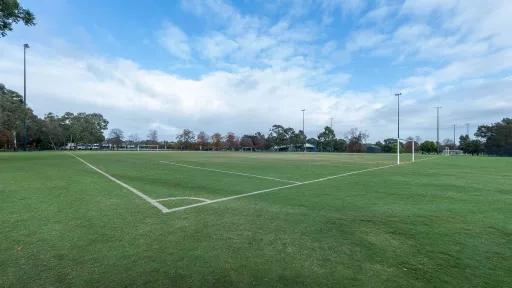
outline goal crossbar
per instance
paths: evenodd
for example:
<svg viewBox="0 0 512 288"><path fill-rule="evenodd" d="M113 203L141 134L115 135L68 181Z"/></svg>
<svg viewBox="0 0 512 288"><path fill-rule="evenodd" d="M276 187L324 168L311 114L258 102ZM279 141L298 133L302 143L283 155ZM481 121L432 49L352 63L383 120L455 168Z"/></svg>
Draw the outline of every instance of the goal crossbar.
<svg viewBox="0 0 512 288"><path fill-rule="evenodd" d="M159 145L137 145L137 151L158 151L159 149Z"/></svg>

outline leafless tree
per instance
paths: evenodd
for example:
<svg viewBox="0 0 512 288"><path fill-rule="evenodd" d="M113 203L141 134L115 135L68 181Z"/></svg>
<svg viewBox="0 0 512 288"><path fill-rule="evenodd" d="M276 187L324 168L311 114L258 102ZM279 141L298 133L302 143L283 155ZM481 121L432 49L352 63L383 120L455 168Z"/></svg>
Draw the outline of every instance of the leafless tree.
<svg viewBox="0 0 512 288"><path fill-rule="evenodd" d="M158 134L157 130L153 129L151 130L149 130L149 132L147 136L148 138L148 142L153 145L159 144L158 143Z"/></svg>
<svg viewBox="0 0 512 288"><path fill-rule="evenodd" d="M361 131L356 128L352 128L347 132L347 136L346 136L348 144L347 145L347 151L349 152L358 153L363 152L363 145L369 137L369 135L365 132Z"/></svg>
<svg viewBox="0 0 512 288"><path fill-rule="evenodd" d="M199 145L199 149L201 150L206 149L208 148L209 140L209 136L203 131L201 131L197 136L197 144Z"/></svg>

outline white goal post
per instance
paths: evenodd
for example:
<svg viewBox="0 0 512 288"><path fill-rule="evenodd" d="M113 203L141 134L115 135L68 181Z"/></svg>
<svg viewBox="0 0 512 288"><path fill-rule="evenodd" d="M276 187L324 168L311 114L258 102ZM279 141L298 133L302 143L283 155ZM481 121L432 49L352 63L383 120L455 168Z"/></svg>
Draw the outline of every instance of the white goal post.
<svg viewBox="0 0 512 288"><path fill-rule="evenodd" d="M128 151L133 150L131 151L136 150L137 150L137 146L132 144L131 145L129 144L122 144L124 145L119 145L117 148L117 150L124 150Z"/></svg>
<svg viewBox="0 0 512 288"><path fill-rule="evenodd" d="M443 155L446 156L460 155L464 155L464 152L461 150L451 150L448 148L447 148L443 151Z"/></svg>
<svg viewBox="0 0 512 288"><path fill-rule="evenodd" d="M412 139L401 139L397 138L397 165L401 164L400 163L400 142L402 141L406 143L408 142L412 142L412 158L411 162L415 162L415 148L416 140Z"/></svg>
<svg viewBox="0 0 512 288"><path fill-rule="evenodd" d="M137 151L158 151L159 149L159 145L138 145L137 147Z"/></svg>

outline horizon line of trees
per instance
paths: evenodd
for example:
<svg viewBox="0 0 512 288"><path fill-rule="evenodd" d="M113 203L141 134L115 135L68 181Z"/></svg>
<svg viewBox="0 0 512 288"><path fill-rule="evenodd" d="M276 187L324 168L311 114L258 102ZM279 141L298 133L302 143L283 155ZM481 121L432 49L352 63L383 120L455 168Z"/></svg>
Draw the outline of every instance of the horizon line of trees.
<svg viewBox="0 0 512 288"><path fill-rule="evenodd" d="M50 112L41 118L34 114L32 109L24 105L22 96L18 93L5 87L4 85L0 83L0 148L4 150L12 150L16 151L22 147L28 150L39 150L58 149L70 142L83 143L102 143L105 139L103 132L108 129L108 122L100 113L75 113L67 112L60 116L54 114ZM23 147L23 142L25 135L27 139L27 147ZM24 126L26 125L26 136Z"/></svg>
<svg viewBox="0 0 512 288"><path fill-rule="evenodd" d="M185 129L171 142L158 140L158 131L154 129L149 130L146 139L141 140L137 134L131 134L126 137L120 128L110 129L107 139L103 133L108 130L108 120L98 113L75 113L67 112L60 116L50 112L40 119L30 107L25 107L22 96L15 91L7 89L4 85L0 83L0 149L16 151L22 147L25 121L27 128L27 150L56 150L61 149L69 143L92 144L107 143L116 148L129 145L158 145L166 148L182 150L250 150L261 151L266 150L289 151L303 150L305 143L312 145L320 152L377 152L392 153L397 151L397 142L395 138L389 138L373 143L367 143L369 136L366 132L353 127L342 137L337 137L333 129L327 125L316 137L308 138L303 131L277 124L273 125L266 135L261 132L239 136L232 132L223 135L217 132L210 135L203 131L196 135L191 129ZM415 150L427 153L436 153L447 148L452 150L459 149L467 154L476 155L484 153L491 155L503 155L512 156L512 118L504 118L502 121L488 125L480 125L474 135L472 140L469 135L460 135L458 146L450 139L443 140L439 145L432 141L423 141L418 137L409 137L408 140L414 140ZM400 151L411 152L413 141L400 142Z"/></svg>
<svg viewBox="0 0 512 288"><path fill-rule="evenodd" d="M355 128L350 129L343 138L337 138L332 128L328 126L314 138L307 138L301 130L297 132L292 128L274 124L266 137L261 131L251 135L245 134L240 137L229 131L225 136L217 132L210 135L203 131L196 134L191 129L185 129L176 136L176 141L157 141L157 130L150 130L148 134L148 140L136 142L137 136L133 134L126 140L114 136L119 134L120 129L113 129L107 142L113 144L125 145L144 144L154 144L167 149L185 150L214 151L228 150L232 151L240 150L263 151L267 150L280 151L304 151L304 142L315 146L319 152L370 152L397 153L397 143L396 138L389 138L373 143L367 143L368 134ZM445 139L439 145L439 149L434 141L423 141L418 137L408 137L405 142L400 142L400 152L405 153L411 153L414 144L415 151L432 154L445 149L455 150L460 148L465 154L478 155L486 152L485 142L479 139L472 139L467 135L460 135L460 144L455 146L452 139ZM501 126L508 121L506 117L502 122L496 123L488 127ZM511 155L505 153L501 154L495 153L491 155Z"/></svg>

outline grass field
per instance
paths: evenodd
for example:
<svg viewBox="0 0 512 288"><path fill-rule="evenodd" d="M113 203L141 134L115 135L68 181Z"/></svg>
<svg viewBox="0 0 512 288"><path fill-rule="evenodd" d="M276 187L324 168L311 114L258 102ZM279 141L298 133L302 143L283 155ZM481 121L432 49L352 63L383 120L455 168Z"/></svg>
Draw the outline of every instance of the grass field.
<svg viewBox="0 0 512 288"><path fill-rule="evenodd" d="M61 152L0 153L0 287L247 287L512 287L512 159L484 157L441 157L395 166L395 155L381 154L262 153L195 152L85 152L72 154ZM402 161L410 161L410 155L402 155Z"/></svg>

